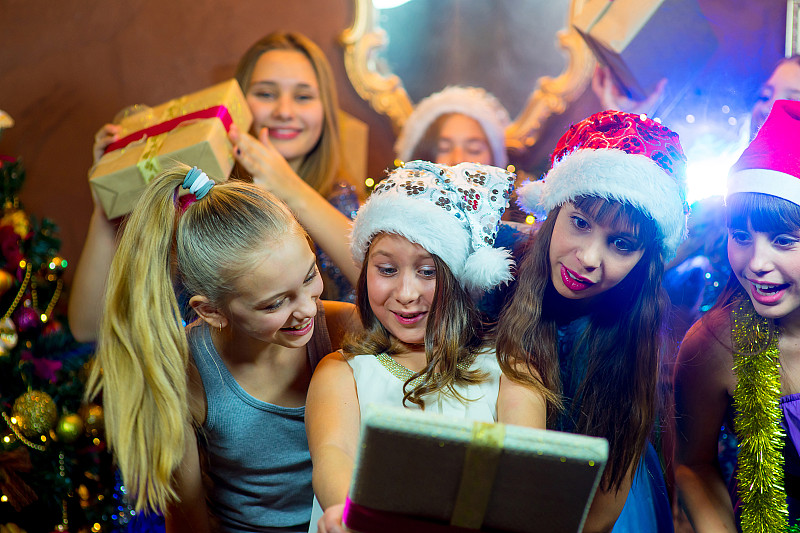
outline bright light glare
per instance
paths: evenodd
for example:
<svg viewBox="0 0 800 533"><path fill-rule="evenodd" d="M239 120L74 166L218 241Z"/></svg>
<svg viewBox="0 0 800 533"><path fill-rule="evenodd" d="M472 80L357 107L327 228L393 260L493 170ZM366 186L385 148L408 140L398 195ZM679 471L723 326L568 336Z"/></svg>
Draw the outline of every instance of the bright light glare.
<svg viewBox="0 0 800 533"><path fill-rule="evenodd" d="M730 131L721 130L710 125L700 123L694 126L704 132L696 136L686 144L687 170L687 201L690 205L695 202L713 196L724 196L727 189L727 176L731 167L735 164L747 143L747 139L742 137L742 130L736 136L732 136Z"/></svg>
<svg viewBox="0 0 800 533"><path fill-rule="evenodd" d="M689 205L699 200L714 196L724 196L726 192L727 177L730 167L737 161L739 153L730 152L702 159L689 157L689 162L687 166L687 201Z"/></svg>
<svg viewBox="0 0 800 533"><path fill-rule="evenodd" d="M372 0L373 5L377 9L388 9L401 6L410 0Z"/></svg>

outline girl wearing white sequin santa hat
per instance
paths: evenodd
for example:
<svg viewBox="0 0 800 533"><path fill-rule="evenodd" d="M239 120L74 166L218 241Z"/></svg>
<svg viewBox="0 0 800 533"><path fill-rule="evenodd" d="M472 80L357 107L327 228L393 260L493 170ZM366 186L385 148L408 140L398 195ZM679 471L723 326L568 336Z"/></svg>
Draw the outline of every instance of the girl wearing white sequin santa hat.
<svg viewBox="0 0 800 533"><path fill-rule="evenodd" d="M517 193L524 209L547 214L520 263L514 295L500 317L496 335L496 347L502 370L512 376L523 362L541 376L531 382L547 398L548 428L603 437L609 440L609 460L586 521L586 531L608 531L614 525L631 493L631 506L643 503L648 525L634 525L630 531L654 531L652 523L671 528L671 516L665 493L658 499L663 483L650 492L649 479L664 481L648 439L656 418L661 319L665 305L660 284L665 260L673 255L686 232L685 159L676 133L644 116L606 110L574 125L562 136L551 158L552 167L543 180L526 184ZM636 481L636 491L630 491L636 471L652 474ZM640 488L653 499L639 499Z"/></svg>
<svg viewBox="0 0 800 533"><path fill-rule="evenodd" d="M509 113L495 97L480 87L450 86L421 100L406 120L395 144L396 157L402 161L424 160L452 166L462 162L473 162L505 168L509 161L506 150L505 131L510 123Z"/></svg>
<svg viewBox="0 0 800 533"><path fill-rule="evenodd" d="M351 248L355 260L362 265L356 301L364 331L337 353L329 355L319 365L313 377L307 401L306 424L314 470L314 491L326 512L320 523L320 531L341 531L341 520L357 448L360 414L370 403L427 410L484 422L498 421L544 427L545 408L542 396L522 379L504 379L493 350L483 343L477 311L469 292L486 290L511 279L511 261L509 251L492 247L497 226L507 203L515 175L501 169L469 163L451 167L415 160L394 171L377 187L354 221ZM347 512L360 513L358 506L351 502Z"/></svg>
<svg viewBox="0 0 800 533"><path fill-rule="evenodd" d="M675 377L677 421L677 485L687 510L698 530L710 521L731 531L794 531L800 522L800 381L800 199L800 102L780 100L775 103L765 123L729 173L726 212L731 279L714 307L687 332L679 352ZM716 467L716 444L722 425L734 428L739 444L735 482L729 498L725 497L728 485Z"/></svg>

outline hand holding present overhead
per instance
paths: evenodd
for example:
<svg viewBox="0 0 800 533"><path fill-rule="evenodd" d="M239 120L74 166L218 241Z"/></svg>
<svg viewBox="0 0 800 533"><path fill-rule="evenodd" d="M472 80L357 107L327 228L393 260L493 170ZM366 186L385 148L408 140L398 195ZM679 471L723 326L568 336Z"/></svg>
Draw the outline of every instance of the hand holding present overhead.
<svg viewBox="0 0 800 533"><path fill-rule="evenodd" d="M149 181L165 166L175 161L201 166L217 180L225 180L233 167L234 161L231 144L227 137L227 130L234 124L245 130L251 126L252 115L239 85L234 79L172 100L152 108L146 108L122 118L117 129L111 125L102 127L95 138L95 157L100 156L90 174L90 182L108 218L112 219L129 213Z"/></svg>

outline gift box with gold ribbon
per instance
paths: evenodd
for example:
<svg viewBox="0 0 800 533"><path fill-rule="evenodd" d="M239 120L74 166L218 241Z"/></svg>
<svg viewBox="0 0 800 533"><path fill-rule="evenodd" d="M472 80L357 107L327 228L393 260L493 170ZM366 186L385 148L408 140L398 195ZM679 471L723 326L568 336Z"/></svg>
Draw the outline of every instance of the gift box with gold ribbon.
<svg viewBox="0 0 800 533"><path fill-rule="evenodd" d="M449 533L482 531L528 533L567 533L580 531L607 459L608 445L606 439L506 425L467 421L415 410L370 406L363 419L357 459L344 516L344 523L350 530L362 533L388 533L413 531L419 533Z"/></svg>
<svg viewBox="0 0 800 533"><path fill-rule="evenodd" d="M151 108L145 108L122 119L119 124L122 128L119 140L110 145L103 156L92 169L89 176L90 183L107 216L112 219L129 213L149 181L175 161L201 168L213 180L226 180L234 165L231 145L227 137L227 131L233 123L242 131L247 131L252 123L252 116L238 83L232 79L205 89L192 93Z"/></svg>
<svg viewBox="0 0 800 533"><path fill-rule="evenodd" d="M707 19L699 8L697 0L588 0L573 20L573 25L585 41L599 62L607 66L617 87L627 96L642 101L654 91L658 82L664 78L668 80L663 97L656 110L661 116L665 116L685 93L716 50L718 42Z"/></svg>

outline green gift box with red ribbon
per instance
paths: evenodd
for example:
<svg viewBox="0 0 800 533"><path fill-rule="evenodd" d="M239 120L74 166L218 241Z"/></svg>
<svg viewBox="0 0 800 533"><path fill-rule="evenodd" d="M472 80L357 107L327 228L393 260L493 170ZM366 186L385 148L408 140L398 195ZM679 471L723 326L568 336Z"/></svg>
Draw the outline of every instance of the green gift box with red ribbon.
<svg viewBox="0 0 800 533"><path fill-rule="evenodd" d="M118 141L111 144L89 174L90 185L108 217L112 219L128 214L151 179L176 162L199 167L212 179L219 181L227 179L234 165L232 146L227 136L228 130L233 123L242 131L248 131L252 122L252 116L238 82L232 79L150 108L146 107L122 119L119 124L122 128Z"/></svg>

